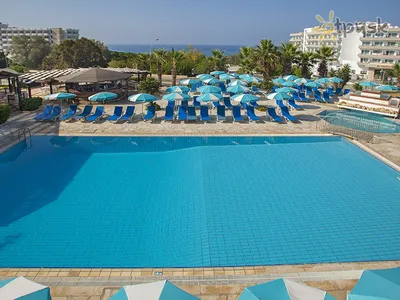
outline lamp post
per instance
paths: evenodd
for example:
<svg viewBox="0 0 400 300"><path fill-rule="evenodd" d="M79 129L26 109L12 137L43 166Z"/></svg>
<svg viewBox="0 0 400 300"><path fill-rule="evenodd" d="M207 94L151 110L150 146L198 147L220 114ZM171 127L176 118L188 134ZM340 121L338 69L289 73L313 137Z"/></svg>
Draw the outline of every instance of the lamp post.
<svg viewBox="0 0 400 300"><path fill-rule="evenodd" d="M152 74L152 68L151 64L152 56L152 48L154 43L158 42L159 38L156 38L154 42L150 45L150 52L149 50L150 54L150 69L149 67L150 71L150 77Z"/></svg>

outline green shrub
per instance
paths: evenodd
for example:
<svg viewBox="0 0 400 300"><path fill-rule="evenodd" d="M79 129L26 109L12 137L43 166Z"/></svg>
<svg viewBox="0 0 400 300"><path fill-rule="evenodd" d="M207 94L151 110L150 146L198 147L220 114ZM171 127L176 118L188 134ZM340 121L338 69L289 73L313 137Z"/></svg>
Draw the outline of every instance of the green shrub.
<svg viewBox="0 0 400 300"><path fill-rule="evenodd" d="M31 111L36 110L42 105L43 99L39 97L32 97L34 98L30 98L22 99L22 110L27 111Z"/></svg>
<svg viewBox="0 0 400 300"><path fill-rule="evenodd" d="M150 106L154 106L156 107L156 111L160 111L161 109L160 105L155 102L151 102L146 105L147 110Z"/></svg>
<svg viewBox="0 0 400 300"><path fill-rule="evenodd" d="M0 124L1 124L5 123L10 116L11 114L11 107L7 104L0 104Z"/></svg>
<svg viewBox="0 0 400 300"><path fill-rule="evenodd" d="M357 81L353 86L356 91L362 91L363 89L363 88Z"/></svg>
<svg viewBox="0 0 400 300"><path fill-rule="evenodd" d="M265 112L267 111L267 107L263 106L258 106L260 107L256 108L258 111Z"/></svg>
<svg viewBox="0 0 400 300"><path fill-rule="evenodd" d="M139 91L142 93L146 93L150 94L155 95L159 94L160 83L156 79L151 77L147 77L146 80L140 82L138 86Z"/></svg>

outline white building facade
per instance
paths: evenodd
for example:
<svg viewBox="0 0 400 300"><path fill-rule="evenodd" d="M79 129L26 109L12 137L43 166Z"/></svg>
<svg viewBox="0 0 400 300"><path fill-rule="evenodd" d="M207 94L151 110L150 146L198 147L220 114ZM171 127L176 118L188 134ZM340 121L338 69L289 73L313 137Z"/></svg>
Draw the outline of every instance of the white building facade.
<svg viewBox="0 0 400 300"><path fill-rule="evenodd" d="M392 26L388 24L387 33L369 33L353 31L345 34L334 31L331 36L327 36L325 32L319 30L319 27L305 29L301 32L290 34L290 42L298 46L302 51L317 52L323 45L333 47L336 53L337 62L330 65L333 67L345 64L349 64L356 74L366 74L367 80L373 80L381 75L385 70L393 68L394 64L400 63L400 28ZM375 24L371 22L366 24Z"/></svg>
<svg viewBox="0 0 400 300"><path fill-rule="evenodd" d="M41 36L52 45L55 44L59 44L65 40L70 39L74 40L79 39L79 29L46 28L24 28L10 27L6 24L0 22L0 52L4 52L6 54L10 54L10 49L12 42L12 38L16 36Z"/></svg>

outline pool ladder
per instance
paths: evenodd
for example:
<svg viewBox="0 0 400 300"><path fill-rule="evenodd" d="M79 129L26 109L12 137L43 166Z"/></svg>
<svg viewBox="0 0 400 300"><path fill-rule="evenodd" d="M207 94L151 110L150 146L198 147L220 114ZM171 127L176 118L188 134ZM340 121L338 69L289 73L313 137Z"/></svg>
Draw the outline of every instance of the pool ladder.
<svg viewBox="0 0 400 300"><path fill-rule="evenodd" d="M20 142L22 141L26 142L25 143L26 150L32 148L32 145L31 130L27 127L18 131L18 139Z"/></svg>

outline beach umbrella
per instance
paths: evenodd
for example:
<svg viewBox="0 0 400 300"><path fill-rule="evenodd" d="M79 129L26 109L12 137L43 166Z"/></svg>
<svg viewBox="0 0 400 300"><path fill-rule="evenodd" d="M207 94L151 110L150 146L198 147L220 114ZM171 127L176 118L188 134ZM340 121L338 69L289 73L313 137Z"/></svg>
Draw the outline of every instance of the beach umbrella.
<svg viewBox="0 0 400 300"><path fill-rule="evenodd" d="M254 76L249 76L242 79L245 81L251 83L261 83L262 81L262 79Z"/></svg>
<svg viewBox="0 0 400 300"><path fill-rule="evenodd" d="M374 87L378 86L378 84L374 82L368 81L362 81L364 82L360 82L359 84L364 87Z"/></svg>
<svg viewBox="0 0 400 300"><path fill-rule="evenodd" d="M117 94L109 92L102 92L95 94L89 97L89 101L94 102L103 102L104 105L104 102L110 100L115 99L119 96Z"/></svg>
<svg viewBox="0 0 400 300"><path fill-rule="evenodd" d="M299 85L301 84L305 84L305 83L313 81L311 79L301 78L298 79L294 80L295 83Z"/></svg>
<svg viewBox="0 0 400 300"><path fill-rule="evenodd" d="M190 98L190 96L186 94L178 93L174 92L176 93L172 93L166 94L161 98L168 101L176 101L176 100L180 101L185 100L189 100Z"/></svg>
<svg viewBox="0 0 400 300"><path fill-rule="evenodd" d="M235 77L229 74L221 74L219 77L220 80L231 80L235 78Z"/></svg>
<svg viewBox="0 0 400 300"><path fill-rule="evenodd" d="M292 81L289 81L281 83L281 86L286 87L294 87L298 85L294 82Z"/></svg>
<svg viewBox="0 0 400 300"><path fill-rule="evenodd" d="M392 269L365 270L357 283L353 289L349 294L347 300L394 300L400 299L400 267Z"/></svg>
<svg viewBox="0 0 400 300"><path fill-rule="evenodd" d="M318 88L322 86L322 85L316 82L311 82L313 81L305 83L305 86L313 88Z"/></svg>
<svg viewBox="0 0 400 300"><path fill-rule="evenodd" d="M299 79L299 77L294 75L289 75L285 76L282 78L288 81L293 81L297 79Z"/></svg>
<svg viewBox="0 0 400 300"><path fill-rule="evenodd" d="M343 81L343 79L336 77L333 77L329 78L330 81L334 83L342 83Z"/></svg>
<svg viewBox="0 0 400 300"><path fill-rule="evenodd" d="M167 280L162 281L153 282L122 287L115 295L110 298L110 300L138 300L142 299L151 300L189 300L200 299L182 290L171 283Z"/></svg>
<svg viewBox="0 0 400 300"><path fill-rule="evenodd" d="M210 74L214 76L218 76L222 74L226 74L225 73L224 71L214 71L210 73Z"/></svg>
<svg viewBox="0 0 400 300"><path fill-rule="evenodd" d="M284 88L279 88L275 91L278 92L285 93L289 93L298 92L298 90L293 88L287 87L282 87Z"/></svg>
<svg viewBox="0 0 400 300"><path fill-rule="evenodd" d="M207 84L212 85L221 83L222 81L219 80L215 78L211 78L203 80L204 83Z"/></svg>
<svg viewBox="0 0 400 300"><path fill-rule="evenodd" d="M326 78L320 78L315 81L316 82L320 84L327 84L331 83L330 79Z"/></svg>
<svg viewBox="0 0 400 300"><path fill-rule="evenodd" d="M250 89L248 87L239 85L235 85L237 86L231 86L227 88L227 90L228 92L237 94L238 93L245 93L250 91Z"/></svg>
<svg viewBox="0 0 400 300"><path fill-rule="evenodd" d="M45 99L48 100L59 100L72 99L76 97L76 94L60 92L61 93L52 94L45 96Z"/></svg>
<svg viewBox="0 0 400 300"><path fill-rule="evenodd" d="M247 86L248 84L248 83L242 80L236 80L228 84L228 86L234 86L238 85Z"/></svg>
<svg viewBox="0 0 400 300"><path fill-rule="evenodd" d="M238 76L240 77L238 78L243 79L251 76L253 75L246 74L242 74Z"/></svg>
<svg viewBox="0 0 400 300"><path fill-rule="evenodd" d="M291 96L289 94L281 92L276 92L278 93L272 93L267 95L266 98L270 100L274 99L277 100L287 100L291 99Z"/></svg>
<svg viewBox="0 0 400 300"><path fill-rule="evenodd" d="M334 300L336 299L327 293L327 292L314 288L286 279L278 279L266 283L253 286L245 288L243 292L237 300L255 300L259 299L266 300Z"/></svg>
<svg viewBox="0 0 400 300"><path fill-rule="evenodd" d="M197 101L202 102L219 101L221 101L223 98L221 94L215 93L206 93L204 94L203 94L198 97L197 96Z"/></svg>
<svg viewBox="0 0 400 300"><path fill-rule="evenodd" d="M274 84L276 84L281 85L281 84L286 82L288 81L281 77L277 78L276 78L272 80Z"/></svg>
<svg viewBox="0 0 400 300"><path fill-rule="evenodd" d="M189 85L189 86L200 83L200 80L191 78L186 78L188 79L184 79L180 81L180 84L185 85Z"/></svg>
<svg viewBox="0 0 400 300"><path fill-rule="evenodd" d="M144 93L141 93L137 94L129 96L128 100L132 102L142 102L140 103L147 102L152 102L157 100L159 99L154 96L149 94Z"/></svg>
<svg viewBox="0 0 400 300"><path fill-rule="evenodd" d="M214 77L212 75L208 74L203 74L199 76L195 76L197 77L202 81L206 80L207 79L214 79Z"/></svg>
<svg viewBox="0 0 400 300"><path fill-rule="evenodd" d="M169 87L165 90L169 93L187 93L189 92L189 88L185 86L173 86Z"/></svg>
<svg viewBox="0 0 400 300"><path fill-rule="evenodd" d="M398 87L391 85L384 85L377 87L377 90L382 91L397 91L399 90Z"/></svg>
<svg viewBox="0 0 400 300"><path fill-rule="evenodd" d="M0 282L0 299L8 299L41 300L49 300L51 299L50 295L50 291L49 287L36 283L27 279L23 277L14 277L16 278L11 278Z"/></svg>
<svg viewBox="0 0 400 300"><path fill-rule="evenodd" d="M253 101L255 101L259 100L259 97L256 96L251 94L238 94L231 97L231 99L235 101L245 103Z"/></svg>
<svg viewBox="0 0 400 300"><path fill-rule="evenodd" d="M235 73L229 73L229 75L235 78L239 78L239 74Z"/></svg>
<svg viewBox="0 0 400 300"><path fill-rule="evenodd" d="M221 93L222 91L220 87L214 86L203 86L199 88L198 87L198 91L201 93Z"/></svg>

